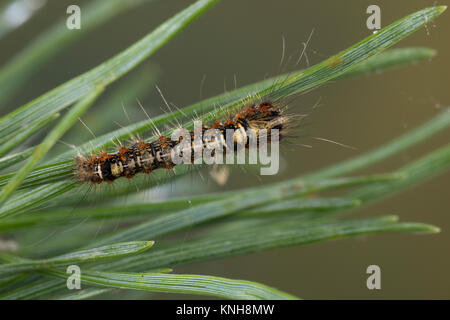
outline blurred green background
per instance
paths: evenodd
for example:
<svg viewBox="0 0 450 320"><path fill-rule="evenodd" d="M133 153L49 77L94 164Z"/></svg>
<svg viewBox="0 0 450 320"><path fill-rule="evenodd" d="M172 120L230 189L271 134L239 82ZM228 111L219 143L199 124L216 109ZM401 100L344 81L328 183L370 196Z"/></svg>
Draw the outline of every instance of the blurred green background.
<svg viewBox="0 0 450 320"><path fill-rule="evenodd" d="M446 3L431 1L373 1L351 0L343 1L229 0L221 2L178 35L142 65L158 72L157 84L169 102L181 107L234 88L236 82L238 87L287 71L307 67L305 58L296 68L288 59L297 60L302 44L315 29L306 52L310 65L314 64L372 34L366 27L366 9L371 3L380 5L382 27L423 7ZM306 299L380 299L405 298L450 299L450 232L450 174L448 173L408 191L358 212L358 216L396 214L404 221L419 221L436 225L442 228L441 234L424 236L383 234L367 238L348 239L235 257L174 268L177 273L198 273L258 281ZM192 188L199 192L228 190L267 183L306 173L362 153L391 140L435 115L440 107L449 105L450 61L450 44L447 40L450 21L447 11L433 23L402 41L398 47L423 46L436 49L439 53L433 60L388 71L382 74L330 83L298 97L290 104L292 113L310 112L297 143L309 144L312 148L287 143L281 149L282 165L279 175L262 177L253 172L234 168L226 185L221 187L208 178L207 171L202 171L203 181L194 170L193 176L172 183L169 188L160 187L165 196L182 195ZM166 19L193 1L149 1L144 4L119 16L89 33L64 50L38 72L7 105L11 110L95 66L132 44ZM89 1L50 0L30 21L0 41L0 64L4 63L45 29L64 17L68 4L79 4L82 10ZM387 172L449 141L449 133L445 132L421 145L363 173ZM139 99L152 116L163 113L163 102L153 85ZM371 291L366 288L366 267L372 264L380 265L382 274L382 290ZM134 121L145 116L135 103L125 106ZM315 140L311 137L322 137L352 146L355 150ZM135 73L133 72L107 90L108 95ZM280 66L283 35L286 43L285 62ZM157 298L187 298L179 295L156 295ZM83 117L89 126L95 126L88 114ZM97 135L118 127L113 123ZM128 124L121 112L119 123ZM122 101L117 101L115 108L120 110ZM121 298L123 293L117 293L113 298ZM319 106L310 110L320 98ZM65 142L77 143L76 138ZM185 239L191 235L186 229Z"/></svg>

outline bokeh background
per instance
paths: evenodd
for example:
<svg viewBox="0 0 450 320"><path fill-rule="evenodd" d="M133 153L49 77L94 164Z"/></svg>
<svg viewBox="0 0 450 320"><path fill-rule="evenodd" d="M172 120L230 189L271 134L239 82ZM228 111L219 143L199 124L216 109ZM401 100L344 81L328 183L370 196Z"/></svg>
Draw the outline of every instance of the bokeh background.
<svg viewBox="0 0 450 320"><path fill-rule="evenodd" d="M290 54L296 60L303 43L314 29L307 51L309 63L314 64L372 34L366 27L367 5L378 4L381 8L382 27L423 7L446 3L434 1L361 1L228 0L221 2L180 33L138 69L148 68L150 78L157 74L156 82L169 102L182 107L233 88L243 86L283 72L307 67L305 58L297 67L287 63ZM282 249L178 267L174 272L205 274L258 281L307 299L421 299L450 299L450 199L450 172L394 197L357 212L354 216L399 215L401 220L424 222L439 226L442 230L440 234L423 236L403 234L385 234ZM450 44L447 39L450 28L449 11L445 13L434 22L400 42L396 47L423 46L436 49L439 53L434 59L374 75L330 83L297 98L291 105L293 113L309 111L318 100L320 104L310 114L298 143L311 144L312 149L290 144L282 148L282 169L277 176L262 177L253 172L234 169L226 185L220 187L204 174L205 179L188 178L160 187L165 196L182 195L192 188L197 192L222 191L267 183L306 173L365 152L383 144L430 119L450 102ZM39 71L8 104L8 109L13 109L66 81L88 70L132 44L192 1L148 1L142 5L121 15L86 34L61 52ZM44 8L26 24L4 37L0 43L0 65L4 63L48 27L65 16L67 6L71 4L86 5L89 1L50 0ZM361 173L382 173L396 168L448 142L450 135L448 130L422 144ZM152 116L162 113L163 103L155 87L151 85L145 93L137 97ZM372 264L380 265L382 273L382 290L371 291L366 288L366 267ZM125 106L134 121L144 116L135 102ZM308 139L315 136L334 140L356 148L351 149L332 144ZM146 294L129 296L119 291L112 298L149 298ZM280 67L283 36L286 44L286 59ZM179 295L154 295L150 298L187 298ZM134 73L108 88L107 95ZM83 118L91 127L93 121L88 114ZM118 127L112 123L110 128L102 128L105 132Z"/></svg>

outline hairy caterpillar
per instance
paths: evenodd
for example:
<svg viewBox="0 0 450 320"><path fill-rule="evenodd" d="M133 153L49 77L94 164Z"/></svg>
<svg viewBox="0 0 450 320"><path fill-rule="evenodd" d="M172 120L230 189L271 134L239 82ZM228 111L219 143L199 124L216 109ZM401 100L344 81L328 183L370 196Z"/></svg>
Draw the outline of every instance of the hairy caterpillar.
<svg viewBox="0 0 450 320"><path fill-rule="evenodd" d="M75 159L76 164L74 170L74 175L77 180L81 182L87 182L98 184L105 182L111 183L121 177L131 178L140 173L144 173L148 174L159 168L164 168L169 169L173 168L176 164L172 157L172 151L177 145L181 143L181 139L175 140L165 136L161 136L154 141L148 143L143 141L139 141L128 147L120 147L116 153L108 153L104 152L99 155L92 155L88 157L79 154ZM236 131L233 137L232 145L236 146L237 143L242 143L247 149L249 146L249 138L246 133L250 128L257 136L264 130L269 133L274 129L279 130L279 136L281 139L282 133L285 129L290 117L283 114L282 110L271 102L267 101L261 103L248 105L248 106L231 118L227 118L224 122L217 121L208 127L202 126L202 132L211 129L216 129L220 134L219 140L225 145L227 144L225 132L228 128ZM195 134L192 131L188 133L192 136Z"/></svg>

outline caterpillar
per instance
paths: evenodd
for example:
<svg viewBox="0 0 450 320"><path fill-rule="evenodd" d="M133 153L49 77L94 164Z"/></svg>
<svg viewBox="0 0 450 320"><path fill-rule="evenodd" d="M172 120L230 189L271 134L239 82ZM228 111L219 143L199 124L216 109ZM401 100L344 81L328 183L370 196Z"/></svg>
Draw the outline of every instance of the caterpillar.
<svg viewBox="0 0 450 320"><path fill-rule="evenodd" d="M139 173L149 174L155 170L162 168L169 169L175 167L176 163L172 157L172 150L181 143L182 139L174 139L164 136L160 136L155 140L148 143L141 140L127 147L120 147L116 153L103 152L99 155L85 156L81 154L75 157L74 177L81 182L89 182L95 184L100 184L104 182L111 183L117 179L123 177L130 179ZM248 149L250 140L247 131L252 129L257 138L263 132L267 132L268 138L273 129L277 129L281 138L288 122L291 118L284 114L283 110L270 101L266 101L257 104L253 103L247 106L233 117L229 117L223 122L217 121L208 127L202 125L202 133L210 129L216 129L219 133L219 139L215 143L220 143L225 147L230 144L236 148L239 142ZM234 130L233 141L228 141L225 133L228 128ZM195 132L190 131L189 135L193 137ZM203 148L207 147L203 143Z"/></svg>

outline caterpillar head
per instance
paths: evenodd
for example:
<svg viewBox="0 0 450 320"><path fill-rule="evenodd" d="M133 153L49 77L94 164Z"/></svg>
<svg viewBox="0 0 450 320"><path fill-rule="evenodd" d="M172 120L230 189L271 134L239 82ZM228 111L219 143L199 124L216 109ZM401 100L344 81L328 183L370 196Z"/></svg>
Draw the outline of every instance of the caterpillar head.
<svg viewBox="0 0 450 320"><path fill-rule="evenodd" d="M101 183L102 181L101 177L98 174L98 165L94 155L92 158L87 158L82 155L75 156L75 161L76 165L75 166L74 173L75 179L82 182Z"/></svg>

